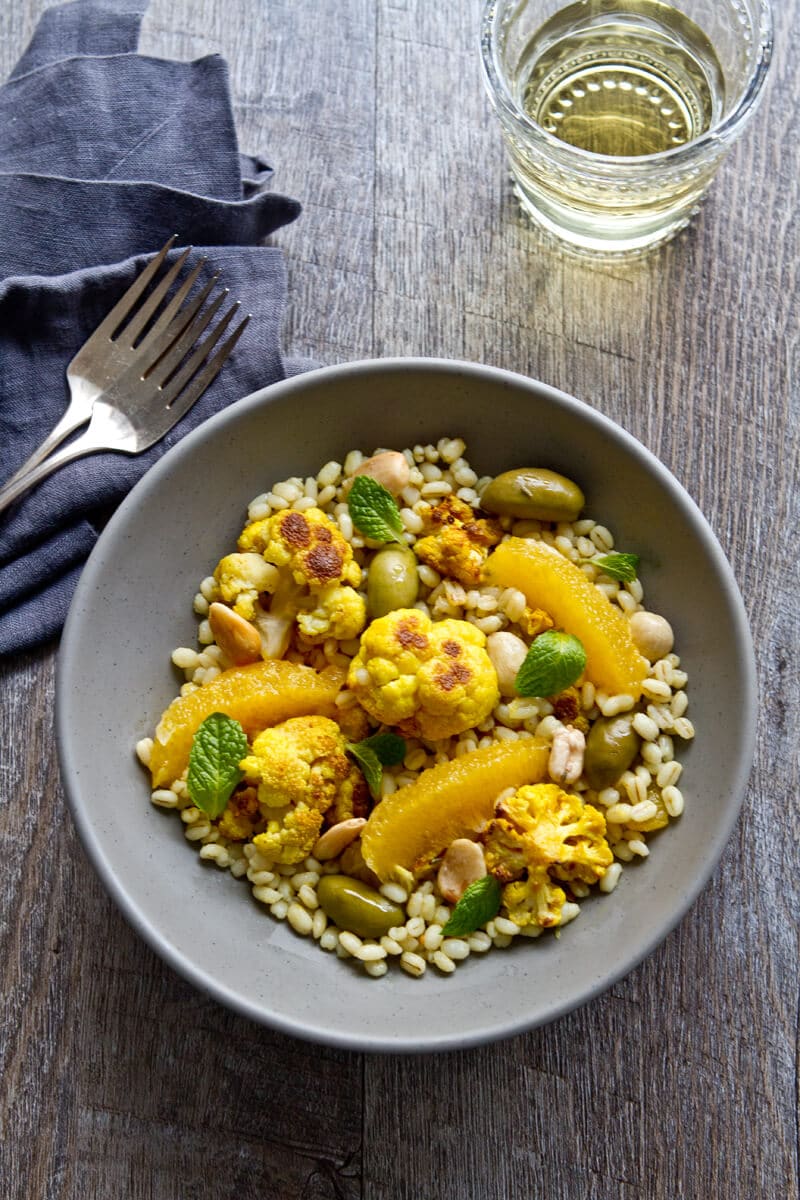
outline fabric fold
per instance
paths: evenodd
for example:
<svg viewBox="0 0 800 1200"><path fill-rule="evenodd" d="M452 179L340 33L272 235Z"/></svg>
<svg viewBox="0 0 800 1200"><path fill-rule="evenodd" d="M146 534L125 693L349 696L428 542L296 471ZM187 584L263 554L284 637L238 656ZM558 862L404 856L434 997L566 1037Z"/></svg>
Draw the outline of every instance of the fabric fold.
<svg viewBox="0 0 800 1200"><path fill-rule="evenodd" d="M58 533L44 543L8 563L5 570L0 571L0 614L35 593L50 589L54 582L82 563L94 547L98 536L97 531L88 521L81 521Z"/></svg>
<svg viewBox="0 0 800 1200"><path fill-rule="evenodd" d="M114 57L74 57L10 82L0 89L0 171L61 178L92 179L100 183L136 181L161 184L232 201L241 199L241 165L228 95L228 64L217 54L189 62L175 62L127 54ZM35 131L19 117L19 111L37 113Z"/></svg>
<svg viewBox="0 0 800 1200"><path fill-rule="evenodd" d="M137 49L143 15L148 6L147 0L105 0L99 3L88 3L84 0L73 1L46 9L42 14L29 44L10 76L11 80L74 55L112 55L132 52Z"/></svg>
<svg viewBox="0 0 800 1200"><path fill-rule="evenodd" d="M13 474L61 417L68 404L66 366L152 255L175 233L178 246L193 245L190 263L207 258L200 281L214 273L252 319L223 369L198 402L158 444L138 456L103 451L62 466L0 516L0 655L30 648L58 635L84 561L109 515L147 469L190 429L239 398L287 376L280 345L287 279L282 253L264 240L301 213L298 201L270 189L274 166L261 155L241 153L236 135L226 62L213 54L191 62L174 62L137 54L144 0L77 0L46 10L9 80L0 89L0 440L0 483Z"/></svg>
<svg viewBox="0 0 800 1200"><path fill-rule="evenodd" d="M182 243L198 246L255 245L298 216L301 210L299 202L274 192L259 192L248 199L225 202L158 184L101 182L23 175L0 175L0 211L4 211L5 230L14 232L14 239L3 237L0 246L0 276L58 273L89 266L98 261L98 248L102 246L102 262L117 262L138 250L156 251L174 233Z"/></svg>

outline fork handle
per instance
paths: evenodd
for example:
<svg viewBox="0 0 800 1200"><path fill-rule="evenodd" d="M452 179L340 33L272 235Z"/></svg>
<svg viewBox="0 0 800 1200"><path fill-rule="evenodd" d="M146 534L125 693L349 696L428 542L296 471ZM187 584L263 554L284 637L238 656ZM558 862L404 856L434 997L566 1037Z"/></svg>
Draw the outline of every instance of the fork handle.
<svg viewBox="0 0 800 1200"><path fill-rule="evenodd" d="M86 431L73 441L40 462L29 471L19 470L0 490L0 514L4 511L29 489L49 476L54 471L71 460L109 448L107 431L99 428L92 429L91 424ZM67 435L67 431L59 434L58 441ZM57 425L50 437L54 436L59 428Z"/></svg>
<svg viewBox="0 0 800 1200"><path fill-rule="evenodd" d="M74 406L70 406L64 413L58 422L37 448L12 476L7 479L3 489L0 493L1 498L5 488L26 476L68 436L81 426L87 422L91 414L87 411L81 414L76 414Z"/></svg>

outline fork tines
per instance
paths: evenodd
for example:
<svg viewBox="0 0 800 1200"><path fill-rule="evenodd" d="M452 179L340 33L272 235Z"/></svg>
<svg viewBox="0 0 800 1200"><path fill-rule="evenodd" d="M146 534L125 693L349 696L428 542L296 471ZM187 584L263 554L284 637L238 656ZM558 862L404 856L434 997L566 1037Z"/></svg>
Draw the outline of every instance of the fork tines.
<svg viewBox="0 0 800 1200"><path fill-rule="evenodd" d="M225 313L209 336L193 352L183 365L160 385L165 404L174 412L185 413L216 377L250 320L250 313L244 317L220 346L212 358L208 357L240 306L237 300ZM210 317L203 322L203 329L208 323ZM218 301L213 308L216 312ZM227 294L226 290L220 300Z"/></svg>
<svg viewBox="0 0 800 1200"><path fill-rule="evenodd" d="M177 235L172 235L160 250L141 271L127 290L95 330L95 336L103 335L115 341L115 335L119 335L122 325L133 312L137 304L156 275L177 238ZM178 263L170 273L174 278L190 252L191 247L187 247ZM168 288L172 280L167 283Z"/></svg>
<svg viewBox="0 0 800 1200"><path fill-rule="evenodd" d="M167 302L167 298L193 247L186 247L159 282L148 292L175 241L174 235L150 262L101 324L100 330L113 341L126 345L134 354L133 367L141 379L158 390L162 403L180 413L186 411L214 379L249 322L249 315L243 318L210 359L212 352L240 307L238 300L231 305L202 344L198 340L207 330L229 293L226 287L204 308L219 280L218 272L192 296L191 292L207 260L202 257Z"/></svg>

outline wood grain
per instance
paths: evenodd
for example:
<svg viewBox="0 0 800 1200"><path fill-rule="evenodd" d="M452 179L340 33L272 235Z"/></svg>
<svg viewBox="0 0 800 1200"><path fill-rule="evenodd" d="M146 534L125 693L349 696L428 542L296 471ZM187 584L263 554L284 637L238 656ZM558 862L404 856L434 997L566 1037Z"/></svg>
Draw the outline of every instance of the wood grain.
<svg viewBox="0 0 800 1200"><path fill-rule="evenodd" d="M194 992L131 933L86 862L64 807L51 728L55 647L2 662L0 794L0 986L3 995L0 1193L11 1200L243 1200L789 1200L798 1194L798 695L798 528L800 328L797 111L800 88L792 47L800 0L787 0L777 11L776 62L764 108L723 169L697 220L678 240L642 264L596 267L552 249L518 214L505 175L498 134L482 93L475 50L479 0L436 6L417 0L154 0L145 19L142 50L183 59L218 51L229 60L241 146L272 157L276 186L303 201L303 216L274 239L286 250L290 279L285 349L326 363L389 353L437 355L491 362L559 385L619 421L665 462L703 508L730 559L744 595L756 642L762 703L757 756L743 816L710 885L663 946L605 996L546 1028L495 1046L430 1058L363 1056L307 1045L254 1026ZM45 2L19 0L0 9L0 67L6 75L20 53Z"/></svg>

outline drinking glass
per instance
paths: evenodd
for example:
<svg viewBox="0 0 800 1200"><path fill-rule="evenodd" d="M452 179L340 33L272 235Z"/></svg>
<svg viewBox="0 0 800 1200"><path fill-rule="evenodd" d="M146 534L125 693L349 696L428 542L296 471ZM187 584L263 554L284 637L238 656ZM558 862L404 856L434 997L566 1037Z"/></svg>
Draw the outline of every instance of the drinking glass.
<svg viewBox="0 0 800 1200"><path fill-rule="evenodd" d="M489 0L484 9L481 34L482 68L490 100L500 120L516 194L528 215L552 234L584 252L613 255L639 253L670 238L689 221L725 155L753 116L762 95L772 50L772 17L767 0L574 0Z"/></svg>

